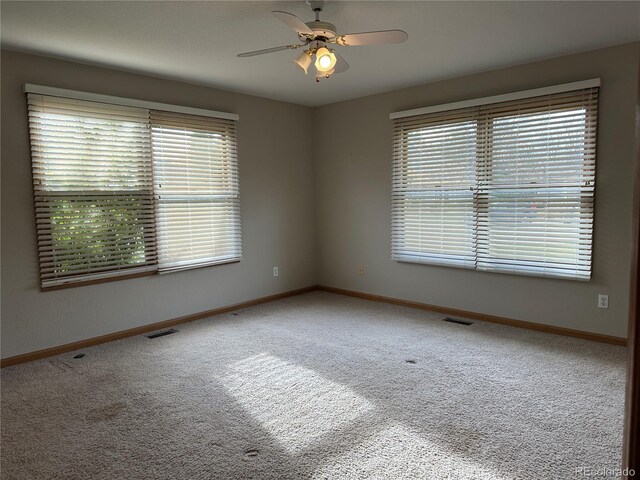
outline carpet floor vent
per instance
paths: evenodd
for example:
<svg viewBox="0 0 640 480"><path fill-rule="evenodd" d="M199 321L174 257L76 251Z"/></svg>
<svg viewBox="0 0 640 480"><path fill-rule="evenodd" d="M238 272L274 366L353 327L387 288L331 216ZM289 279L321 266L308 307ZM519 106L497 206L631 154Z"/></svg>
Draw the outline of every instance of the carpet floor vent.
<svg viewBox="0 0 640 480"><path fill-rule="evenodd" d="M168 335L175 333L179 332L178 331L172 328L170 329L159 332L151 334L145 336L150 339L154 339L160 337Z"/></svg>
<svg viewBox="0 0 640 480"><path fill-rule="evenodd" d="M468 326L473 324L473 322L471 322L464 320L448 317L447 317L442 320L446 322L453 323Z"/></svg>

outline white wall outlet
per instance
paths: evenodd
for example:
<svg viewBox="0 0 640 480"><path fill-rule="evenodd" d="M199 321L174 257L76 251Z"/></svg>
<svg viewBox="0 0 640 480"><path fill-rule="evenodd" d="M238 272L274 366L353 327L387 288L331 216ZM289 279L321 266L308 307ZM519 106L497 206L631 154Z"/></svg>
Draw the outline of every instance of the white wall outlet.
<svg viewBox="0 0 640 480"><path fill-rule="evenodd" d="M362 263L359 267L358 271L358 275L362 276L365 275L365 265L363 264Z"/></svg>
<svg viewBox="0 0 640 480"><path fill-rule="evenodd" d="M277 266L274 266L273 269L273 275L274 277L278 277L279 275L279 270Z"/></svg>
<svg viewBox="0 0 640 480"><path fill-rule="evenodd" d="M601 308L608 309L608 295L603 294L599 294L598 297L598 307Z"/></svg>

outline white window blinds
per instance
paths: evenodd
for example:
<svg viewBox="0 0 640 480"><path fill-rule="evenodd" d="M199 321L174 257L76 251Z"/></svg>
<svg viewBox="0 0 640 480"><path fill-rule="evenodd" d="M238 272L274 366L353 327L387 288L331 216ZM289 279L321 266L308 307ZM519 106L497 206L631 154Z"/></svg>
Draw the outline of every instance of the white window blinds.
<svg viewBox="0 0 640 480"><path fill-rule="evenodd" d="M159 250L159 263L161 271L221 263L239 259L241 255L239 186L235 122L228 120L191 116L174 113L153 111L151 115L155 186L157 194L157 230Z"/></svg>
<svg viewBox="0 0 640 480"><path fill-rule="evenodd" d="M481 270L589 280L591 269L598 88L593 87L547 95L395 119L392 200L392 258L399 260L461 266Z"/></svg>
<svg viewBox="0 0 640 480"><path fill-rule="evenodd" d="M147 110L31 94L28 96L36 222L42 287L73 281L94 279L109 276L135 273L155 268L156 258L151 153Z"/></svg>
<svg viewBox="0 0 640 480"><path fill-rule="evenodd" d="M29 93L28 100L33 176L41 283L44 288L117 276L193 267L238 260L241 252L237 148L234 121Z"/></svg>
<svg viewBox="0 0 640 480"><path fill-rule="evenodd" d="M451 113L446 112L426 118L408 119L396 125L393 170L393 217L392 222L394 259L445 265L471 266L475 264L476 251L475 242L474 190L476 182L476 156L477 122L472 112L462 111Z"/></svg>

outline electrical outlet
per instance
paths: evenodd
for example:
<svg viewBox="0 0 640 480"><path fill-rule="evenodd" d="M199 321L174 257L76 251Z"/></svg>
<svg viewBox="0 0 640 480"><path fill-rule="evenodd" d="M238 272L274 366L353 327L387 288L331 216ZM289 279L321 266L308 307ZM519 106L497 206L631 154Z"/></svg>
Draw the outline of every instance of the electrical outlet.
<svg viewBox="0 0 640 480"><path fill-rule="evenodd" d="M608 309L608 295L603 294L599 294L598 297L598 307L601 308Z"/></svg>
<svg viewBox="0 0 640 480"><path fill-rule="evenodd" d="M359 267L358 271L358 275L362 276L365 275L365 265L363 264L362 263Z"/></svg>
<svg viewBox="0 0 640 480"><path fill-rule="evenodd" d="M273 267L273 275L274 277L278 277L279 275L279 270L277 266Z"/></svg>

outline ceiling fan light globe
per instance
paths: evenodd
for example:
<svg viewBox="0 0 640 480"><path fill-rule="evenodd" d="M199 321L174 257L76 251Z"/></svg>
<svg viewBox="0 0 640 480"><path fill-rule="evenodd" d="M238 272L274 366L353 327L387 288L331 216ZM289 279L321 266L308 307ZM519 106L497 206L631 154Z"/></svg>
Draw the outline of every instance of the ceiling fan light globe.
<svg viewBox="0 0 640 480"><path fill-rule="evenodd" d="M325 47L322 47L317 50L316 55L316 59L315 66L318 71L324 73L329 71L333 69L337 61L336 57L333 52Z"/></svg>
<svg viewBox="0 0 640 480"><path fill-rule="evenodd" d="M331 64L331 60L329 56L330 55L324 55L318 59L321 67L324 69L329 68L329 67Z"/></svg>
<svg viewBox="0 0 640 480"><path fill-rule="evenodd" d="M305 51L303 51L298 57L293 60L295 64L299 67L304 71L305 75L308 74L308 69L312 62L312 59L310 54Z"/></svg>

